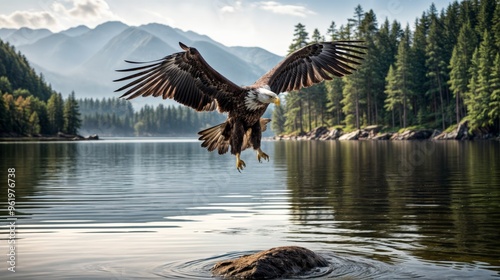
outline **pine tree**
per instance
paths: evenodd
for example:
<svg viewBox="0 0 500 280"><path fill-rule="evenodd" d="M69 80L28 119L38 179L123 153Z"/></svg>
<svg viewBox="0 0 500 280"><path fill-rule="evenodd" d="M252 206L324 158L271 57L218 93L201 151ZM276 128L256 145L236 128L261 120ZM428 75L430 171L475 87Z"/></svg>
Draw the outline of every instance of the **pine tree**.
<svg viewBox="0 0 500 280"><path fill-rule="evenodd" d="M78 103L76 100L74 91L72 92L67 99L64 104L64 112L63 110L64 118L64 131L65 133L74 135L77 134L78 129L81 127L81 122Z"/></svg>
<svg viewBox="0 0 500 280"><path fill-rule="evenodd" d="M285 99L286 109L285 118L286 120L285 125L287 132L299 131L299 133L304 133L303 122L303 102L300 95L299 91L291 91L286 94Z"/></svg>
<svg viewBox="0 0 500 280"><path fill-rule="evenodd" d="M470 120L472 128L484 128L491 124L490 116L492 91L493 91L491 78L494 71L494 63L496 56L491 36L489 31L485 30L483 34L483 39L479 46L474 53L470 70L471 78L468 85L468 90L465 101L468 111L468 119Z"/></svg>
<svg viewBox="0 0 500 280"><path fill-rule="evenodd" d="M477 43L474 42L475 34L469 22L466 22L462 27L459 34L457 43L454 48L450 63L450 77L449 84L455 98L455 103L456 123L458 124L465 114L465 111L463 107L463 99L464 95L467 91L467 86L470 79L470 74L469 70L471 63L471 58Z"/></svg>
<svg viewBox="0 0 500 280"><path fill-rule="evenodd" d="M37 134L41 133L42 134L50 134L50 128L51 130L50 124L48 119L47 106L45 102L34 96L29 96L30 102L31 112L36 112L36 113L38 120L39 127Z"/></svg>
<svg viewBox="0 0 500 280"><path fill-rule="evenodd" d="M376 46L376 42L377 38L376 33L378 32L377 23L377 19L372 9L362 17L361 24L359 27L359 33L360 39L364 40L367 51L362 64L357 67L357 77L351 77L359 79L356 82L358 89L359 87L358 101L360 109L358 119L363 118L365 124L373 124L378 122L379 117L379 113L382 109L382 102L379 103L383 98L378 97L384 89L384 85L385 73L380 71L381 62L379 58L380 54L379 50Z"/></svg>
<svg viewBox="0 0 500 280"><path fill-rule="evenodd" d="M384 106L386 110L391 112L392 120L392 127L396 127L395 120L395 111L400 108L401 102L399 98L398 91L396 74L393 66L391 65L388 72L386 79L386 86L385 91L386 97Z"/></svg>
<svg viewBox="0 0 500 280"><path fill-rule="evenodd" d="M353 26L355 30L357 30L356 35L359 39L360 35L361 29L360 30L361 23L364 18L365 13L364 12L364 11L360 4L358 4L355 8L354 18L348 19L349 23Z"/></svg>
<svg viewBox="0 0 500 280"><path fill-rule="evenodd" d="M431 93L434 104L434 113L439 113L443 131L446 127L445 100L445 95L446 73L448 62L445 57L444 42L444 35L443 24L438 16L434 4L432 4L430 10L430 18L431 22L429 30L429 34L427 38L426 55L427 76L432 83L429 94ZM437 100L439 97L439 106Z"/></svg>
<svg viewBox="0 0 500 280"><path fill-rule="evenodd" d="M0 94L3 93L11 93L13 92L11 83L10 83L9 79L5 76L1 76L0 79Z"/></svg>
<svg viewBox="0 0 500 280"><path fill-rule="evenodd" d="M344 97L341 102L343 105L342 109L344 114L346 115L345 122L348 127L355 128L359 129L361 124L360 113L360 94L359 90L356 85L357 77L358 73L354 73L348 78L344 78L345 84L343 90L343 95Z"/></svg>
<svg viewBox="0 0 500 280"><path fill-rule="evenodd" d="M327 35L329 40L331 41L335 41L339 40L339 36L338 31L336 27L336 25L334 21L332 21L328 29L327 30Z"/></svg>
<svg viewBox="0 0 500 280"><path fill-rule="evenodd" d="M281 106L275 106L272 115L271 129L278 135L283 133L284 131L285 133L285 123L286 121L284 108Z"/></svg>
<svg viewBox="0 0 500 280"><path fill-rule="evenodd" d="M417 118L417 123L421 125L430 122L431 111L432 102L430 97L426 94L429 90L430 86L428 78L426 76L427 71L426 62L427 34L428 36L430 21L428 15L424 12L420 18L416 20L411 49L412 73L413 87L412 92L414 92L414 97L411 102L413 105L413 114L420 117Z"/></svg>
<svg viewBox="0 0 500 280"><path fill-rule="evenodd" d="M313 32L312 38L312 42L313 42L317 43L325 40L326 39L322 36L317 28L315 28Z"/></svg>
<svg viewBox="0 0 500 280"><path fill-rule="evenodd" d="M407 128L408 111L409 113L410 105L409 99L412 94L411 89L411 78L410 45L410 38L411 34L409 26L407 24L403 38L399 43L398 52L396 56L396 71L395 75L396 77L397 93L401 102L402 109L403 127Z"/></svg>
<svg viewBox="0 0 500 280"><path fill-rule="evenodd" d="M286 111L285 115L286 121L285 125L290 131L294 131L299 130L300 134L304 132L303 123L303 112L304 114L303 106L306 97L298 91L293 91L288 93L285 97L286 107ZM289 47L289 54L307 45L309 42L308 34L305 29L305 26L299 23L295 27L294 34L294 38L291 45Z"/></svg>
<svg viewBox="0 0 500 280"><path fill-rule="evenodd" d="M62 95L59 93L53 93L49 99L47 105L48 120L50 124L50 134L53 134L63 130L64 128L64 123L63 102Z"/></svg>
<svg viewBox="0 0 500 280"><path fill-rule="evenodd" d="M343 96L342 97L343 91L343 83L344 83L342 78L335 77L331 80L325 82L325 86L327 91L327 112L329 113L329 117L333 120L333 125L340 125L343 119L342 108L342 103L341 103Z"/></svg>
<svg viewBox="0 0 500 280"><path fill-rule="evenodd" d="M493 18L492 34L494 35L494 40L497 53L498 52L500 52L500 1L497 1L497 2L494 13Z"/></svg>
<svg viewBox="0 0 500 280"><path fill-rule="evenodd" d="M497 6L498 6L497 0L481 0L479 3L479 12L477 16L478 23L477 24L476 28L477 34L483 35L484 30L491 30L493 25L494 11L495 13L496 7Z"/></svg>
<svg viewBox="0 0 500 280"><path fill-rule="evenodd" d="M491 72L491 81L490 79L491 94L489 108L490 108L488 114L490 120L490 124L494 125L495 121L498 124L497 129L500 134L500 54L497 52L495 59L492 71Z"/></svg>
<svg viewBox="0 0 500 280"><path fill-rule="evenodd" d="M295 26L294 33L294 38L291 45L289 47L289 53L293 53L292 52L301 48L305 46L309 43L308 33L305 29L305 25L299 23Z"/></svg>
<svg viewBox="0 0 500 280"><path fill-rule="evenodd" d="M479 48L476 48L473 54L471 61L471 65L469 69L470 79L468 85L468 90L464 99L464 102L467 107L467 117L470 122L472 128L476 128L480 126L481 121L478 121L479 117L478 117L481 113L481 103L479 97L478 90L479 68L480 61L479 60Z"/></svg>
<svg viewBox="0 0 500 280"><path fill-rule="evenodd" d="M473 89L470 93L470 99L473 110L469 110L469 115L471 119L472 126L478 128L485 127L490 123L488 115L490 104L491 89L490 82L495 56L494 49L490 34L488 30L485 30L483 34L483 40L480 44L477 54L475 52L476 57L474 62L478 64L471 70L477 72L472 74L474 79L473 84L468 88Z"/></svg>
<svg viewBox="0 0 500 280"><path fill-rule="evenodd" d="M29 119L29 134L33 135L35 134L39 134L41 130L40 121L38 115L36 111L34 111L31 115Z"/></svg>

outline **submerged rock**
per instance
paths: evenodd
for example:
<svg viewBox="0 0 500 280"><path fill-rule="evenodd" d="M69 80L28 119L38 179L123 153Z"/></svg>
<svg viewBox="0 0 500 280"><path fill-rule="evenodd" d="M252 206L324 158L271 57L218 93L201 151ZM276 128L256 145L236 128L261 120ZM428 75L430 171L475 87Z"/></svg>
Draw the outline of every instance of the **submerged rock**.
<svg viewBox="0 0 500 280"><path fill-rule="evenodd" d="M322 257L310 250L302 247L292 246L286 246L282 247L278 247L263 251L250 255L243 256L237 259L222 261L215 264L211 270L213 275L227 279L273 279L287 277L291 277L303 275L315 268L328 266L328 262Z"/></svg>

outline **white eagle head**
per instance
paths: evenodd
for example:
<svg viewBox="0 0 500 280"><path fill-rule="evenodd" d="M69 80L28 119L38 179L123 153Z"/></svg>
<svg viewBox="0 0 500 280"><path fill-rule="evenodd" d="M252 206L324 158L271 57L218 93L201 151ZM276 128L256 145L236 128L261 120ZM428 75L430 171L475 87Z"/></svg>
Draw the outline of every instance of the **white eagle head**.
<svg viewBox="0 0 500 280"><path fill-rule="evenodd" d="M278 95L271 91L267 85L266 87L262 87L255 89L249 91L245 99L245 104L248 109L252 110L256 110L268 105L268 104L273 103L279 106L280 102Z"/></svg>

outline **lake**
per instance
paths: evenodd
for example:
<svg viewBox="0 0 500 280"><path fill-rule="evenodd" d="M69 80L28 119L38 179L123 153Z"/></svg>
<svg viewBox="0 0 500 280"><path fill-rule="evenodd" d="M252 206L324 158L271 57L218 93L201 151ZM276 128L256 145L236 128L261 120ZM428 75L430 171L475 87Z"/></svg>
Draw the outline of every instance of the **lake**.
<svg viewBox="0 0 500 280"><path fill-rule="evenodd" d="M258 163L254 152L244 151L242 158L248 166L240 173L236 170L234 156L211 153L200 147L200 142L192 139L112 139L102 141L84 142L0 143L1 204L0 279L211 279L210 268L217 261L283 245L304 246L319 253L330 261L330 267L317 272L319 279L500 279L500 141L459 142L367 141L340 142L294 141L263 142L263 149L272 159L268 162ZM15 168L15 216L9 218L7 209L8 193L7 179L9 168ZM15 273L10 272L8 242L16 241ZM10 239L9 224L16 217L16 239Z"/></svg>

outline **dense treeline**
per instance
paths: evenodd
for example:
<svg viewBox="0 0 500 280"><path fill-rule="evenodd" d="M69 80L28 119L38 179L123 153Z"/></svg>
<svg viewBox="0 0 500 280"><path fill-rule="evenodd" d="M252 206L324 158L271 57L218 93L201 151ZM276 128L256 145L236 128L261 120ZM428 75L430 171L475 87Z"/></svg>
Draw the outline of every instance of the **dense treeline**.
<svg viewBox="0 0 500 280"><path fill-rule="evenodd" d="M16 52L14 48L8 44L0 41L0 135L12 136L49 135L53 135L59 132L63 132L69 134L76 134L80 125L79 110L73 91L65 101L60 93L56 93L50 86L46 84L42 76L38 76L34 70L29 64L24 56Z"/></svg>
<svg viewBox="0 0 500 280"><path fill-rule="evenodd" d="M332 126L340 125L349 128L359 128L366 125L381 124L393 129L414 126L443 129L468 119L471 128L500 132L500 2L493 0L466 0L451 3L446 9L439 12L433 4L416 20L413 28L386 20L379 24L373 10L366 12L358 5L355 9L354 17L339 27L333 21L324 36L315 28L310 40L304 25L299 23L295 27L294 38L289 50L291 52L312 42L324 40L363 40L368 48L362 64L354 74L343 78L335 78L315 86L286 94L284 107L275 109L273 113L273 130L278 133L302 132L321 125Z"/></svg>
<svg viewBox="0 0 500 280"><path fill-rule="evenodd" d="M43 75L38 75L30 65L25 56L15 50L11 45L0 40L0 77L5 77L9 84L5 84L5 79L0 80L0 90L3 92L8 92L13 93L12 89L16 90L18 89L22 89L42 101L47 101L54 92L52 88L44 80Z"/></svg>
<svg viewBox="0 0 500 280"><path fill-rule="evenodd" d="M82 131L96 132L102 135L140 136L181 135L190 135L202 129L215 125L224 121L225 116L216 112L197 112L190 108L183 106L166 106L162 104L155 107L146 105L139 110L135 112L130 102L123 99L114 98L100 99L87 98L78 101L82 115Z"/></svg>

